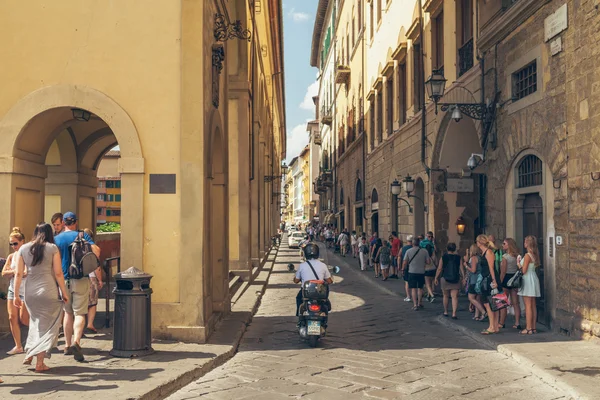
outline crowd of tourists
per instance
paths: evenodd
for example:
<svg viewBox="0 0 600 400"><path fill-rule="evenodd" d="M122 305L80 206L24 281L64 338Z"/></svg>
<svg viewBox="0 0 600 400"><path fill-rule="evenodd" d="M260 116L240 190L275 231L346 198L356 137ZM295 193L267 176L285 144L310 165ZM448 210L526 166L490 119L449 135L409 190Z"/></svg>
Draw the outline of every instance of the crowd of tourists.
<svg viewBox="0 0 600 400"><path fill-rule="evenodd" d="M384 281L403 278L406 296L403 301L411 304L414 311L424 308L424 302L435 303L437 290L442 292L443 315L457 320L458 300L461 292L468 297L470 312L473 320L488 323L488 327L480 332L485 335L495 334L506 328L509 313L514 317L512 328L522 334L535 334L537 317L536 298L541 296L540 283L536 271L540 264L537 240L534 236L528 236L524 239L522 255L515 240L507 237L498 246L494 235L479 235L464 255L459 255L456 243L448 243L443 251L436 246L433 232L416 236L408 235L404 241L395 231L385 241L375 231L370 236L345 229L340 231L332 225L309 225L304 228L312 241L316 239L326 243L326 247L344 257L349 256L356 258L361 271L374 271L374 277ZM524 311L525 324L521 325Z"/></svg>
<svg viewBox="0 0 600 400"><path fill-rule="evenodd" d="M64 214L58 213L51 218L52 225L44 222L37 225L29 241L19 227L13 228L9 236L9 245L13 252L3 261L2 277L10 280L7 298L7 305L10 327L15 345L7 354L12 356L24 353L23 365L31 365L35 358L35 372L43 372L49 370L44 360L50 358L58 343L59 336L64 335L65 346L62 352L80 362L85 360L80 343L85 329L90 333L98 333L93 325L98 299L98 292L103 286L101 268L82 278L72 277L73 256L70 248L77 239L79 243L86 243L96 257L100 258L100 248L94 243L92 230L79 231L77 227L77 218L74 213L68 212ZM27 340L23 345L21 335L21 327L28 327Z"/></svg>

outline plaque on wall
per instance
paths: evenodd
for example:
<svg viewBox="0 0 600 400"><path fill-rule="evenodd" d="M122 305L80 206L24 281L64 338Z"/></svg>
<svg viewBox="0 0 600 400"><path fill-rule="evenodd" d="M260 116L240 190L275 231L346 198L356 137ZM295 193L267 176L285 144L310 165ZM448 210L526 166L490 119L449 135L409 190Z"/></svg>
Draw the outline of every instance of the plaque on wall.
<svg viewBox="0 0 600 400"><path fill-rule="evenodd" d="M473 179L467 178L458 179L454 178L447 178L446 192L457 192L472 193L474 190L474 183Z"/></svg>
<svg viewBox="0 0 600 400"><path fill-rule="evenodd" d="M176 194L176 174L150 174L149 181L150 190L150 194Z"/></svg>

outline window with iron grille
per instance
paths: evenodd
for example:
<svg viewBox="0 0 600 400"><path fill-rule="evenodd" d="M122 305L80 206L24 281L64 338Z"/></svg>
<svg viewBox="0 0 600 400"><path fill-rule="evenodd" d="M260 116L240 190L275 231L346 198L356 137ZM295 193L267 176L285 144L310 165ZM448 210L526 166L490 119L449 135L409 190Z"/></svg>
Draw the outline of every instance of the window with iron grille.
<svg viewBox="0 0 600 400"><path fill-rule="evenodd" d="M520 188L542 185L542 162L537 156L533 155L526 155L520 163L518 167L517 187Z"/></svg>
<svg viewBox="0 0 600 400"><path fill-rule="evenodd" d="M537 63L538 62L534 61L521 69L512 74L513 90L512 97L518 100L523 98L537 91Z"/></svg>

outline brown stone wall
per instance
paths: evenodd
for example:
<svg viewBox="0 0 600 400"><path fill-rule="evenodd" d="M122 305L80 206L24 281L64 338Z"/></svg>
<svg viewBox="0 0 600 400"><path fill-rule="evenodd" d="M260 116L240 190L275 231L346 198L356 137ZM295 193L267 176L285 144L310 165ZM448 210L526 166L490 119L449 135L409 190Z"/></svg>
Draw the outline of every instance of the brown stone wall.
<svg viewBox="0 0 600 400"><path fill-rule="evenodd" d="M508 106L500 110L497 121L498 148L488 153L488 159L484 171L488 176L487 209L488 231L502 238L506 233L506 185L514 185L512 167L523 151L534 151L551 170L545 186L553 185L553 217L548 216L547 226L554 225L555 233L545 241L546 259L553 260L556 272L552 283L555 287L555 297L553 329L575 336L600 335L600 296L598 292L600 285L600 269L597 263L599 253L600 221L597 199L600 194L600 182L592 180L591 173L600 170L599 126L600 120L600 65L597 60L600 47L597 40L600 23L600 12L590 0L567 1L569 28L560 34L563 50L553 57L550 52L550 43L544 43L544 19L566 2L555 0L547 4L499 43L496 55L493 49L486 55L486 62L490 67L497 63L499 89L504 100L510 96L511 88L507 86L510 64L541 47L541 64L538 63L538 74L542 74L542 99L513 113ZM560 235L564 244L556 247L551 258L549 241ZM491 94L494 81L488 77L485 89Z"/></svg>

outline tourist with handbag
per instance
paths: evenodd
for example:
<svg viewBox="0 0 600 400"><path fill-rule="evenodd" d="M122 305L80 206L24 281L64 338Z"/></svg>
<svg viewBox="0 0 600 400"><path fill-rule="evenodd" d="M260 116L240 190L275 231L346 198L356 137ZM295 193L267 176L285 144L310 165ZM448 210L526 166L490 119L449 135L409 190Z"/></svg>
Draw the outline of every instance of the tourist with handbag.
<svg viewBox="0 0 600 400"><path fill-rule="evenodd" d="M536 237L532 236L527 236L524 241L524 246L527 252L523 258L519 260L520 267L523 274L522 285L517 294L522 297L525 303L526 323L526 329L519 332L522 334L533 334L537 333L536 325L537 317L536 298L541 296L540 284L539 279L536 273L536 269L540 264L540 259Z"/></svg>
<svg viewBox="0 0 600 400"><path fill-rule="evenodd" d="M506 238L502 244L504 253L501 264L500 280L502 281L502 286L510 299L511 304L514 308L515 323L512 328L520 330L522 329L520 324L521 312L519 297L518 292L519 287L512 286L514 280L515 274L520 274L517 262L517 258L520 253L515 240L511 238ZM500 311L500 326L504 328L507 315L507 308Z"/></svg>
<svg viewBox="0 0 600 400"><path fill-rule="evenodd" d="M489 327L481 332L482 334L487 335L499 333L498 316L498 311L493 310L490 304L490 299L493 295L492 290L499 288L499 281L496 276L495 265L495 258L494 254L495 246L486 235L479 235L476 240L477 245L482 255L480 256L478 261L482 276L481 289L481 294L483 302L488 314L489 323Z"/></svg>

